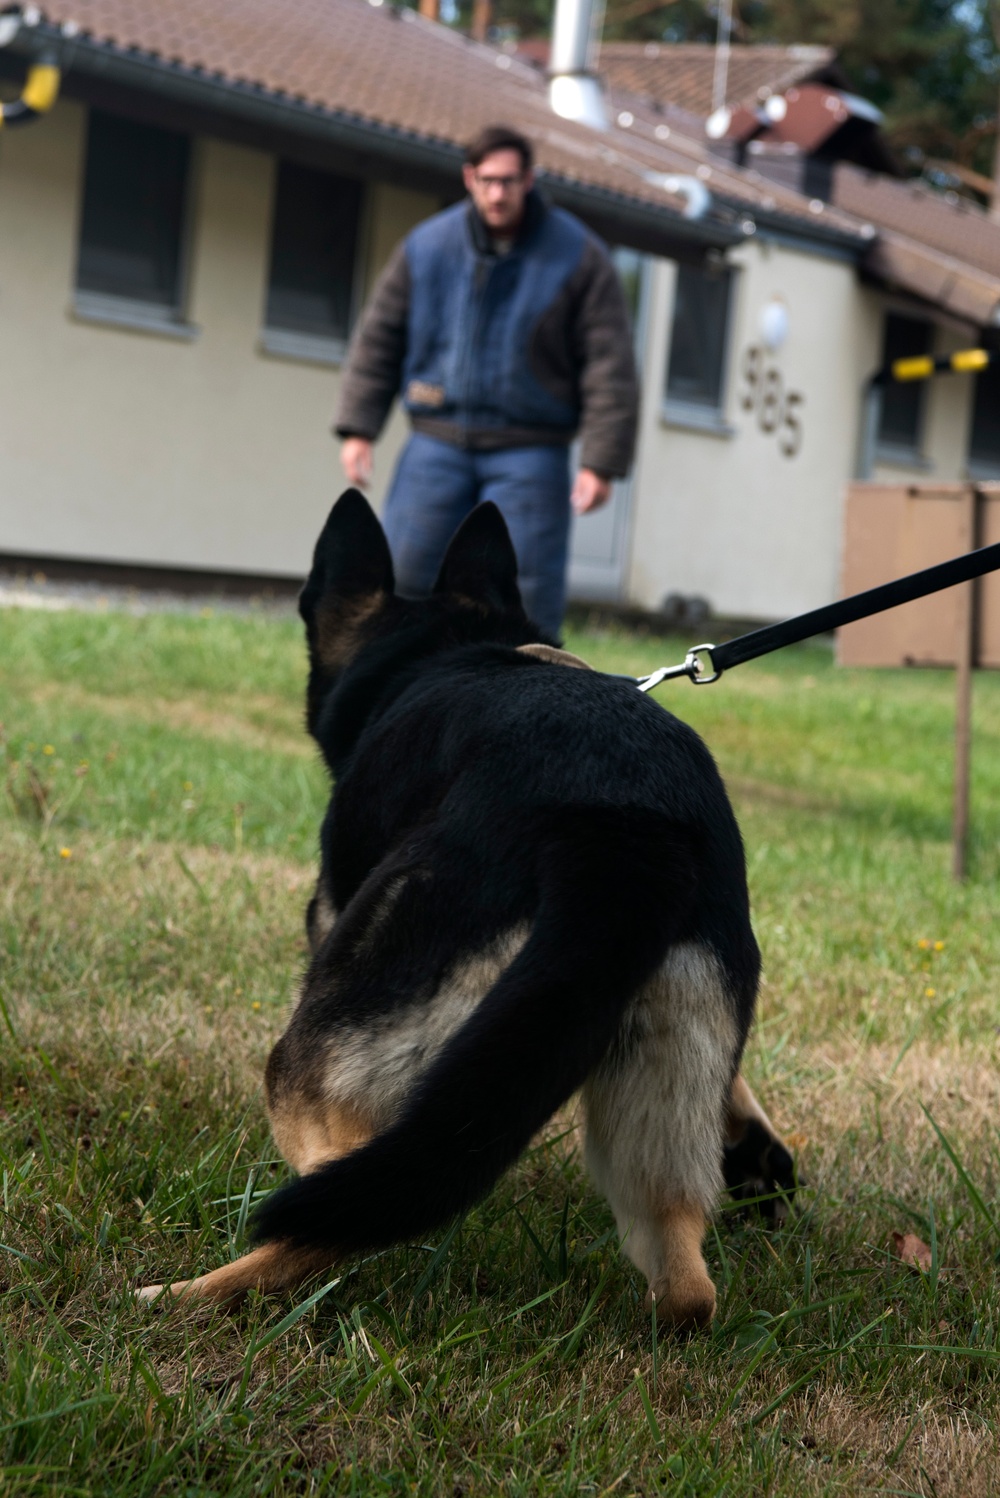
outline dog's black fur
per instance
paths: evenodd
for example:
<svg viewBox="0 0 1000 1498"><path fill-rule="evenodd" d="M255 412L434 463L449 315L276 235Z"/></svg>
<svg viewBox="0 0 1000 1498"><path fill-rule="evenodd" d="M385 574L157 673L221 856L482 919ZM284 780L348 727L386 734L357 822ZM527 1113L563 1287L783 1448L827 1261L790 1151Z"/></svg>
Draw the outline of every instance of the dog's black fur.
<svg viewBox="0 0 1000 1498"><path fill-rule="evenodd" d="M317 944L299 1006L268 1067L272 1095L308 1076L320 1088L317 1060L342 1031L374 1026L406 1006L428 1003L449 966L488 947L505 931L527 922L532 936L476 1009L418 1076L399 1115L368 1144L276 1191L256 1213L254 1235L343 1252L378 1248L431 1230L481 1197L558 1107L585 1081L619 1039L631 999L678 942L709 948L721 967L732 1018L734 1072L753 1012L760 960L751 927L741 838L715 765L696 733L626 681L543 662L514 648L541 638L519 604L514 553L498 510L486 503L472 512L451 545L431 600L413 603L394 596L391 558L381 528L363 497L349 490L330 513L300 605L311 650L307 722L337 783L322 831L322 874L310 918ZM373 947L366 934L379 900L405 880L390 922ZM355 638L348 660L322 648L346 618ZM327 935L315 932L317 900L343 913Z"/></svg>
<svg viewBox="0 0 1000 1498"><path fill-rule="evenodd" d="M321 873L306 921L313 953L295 1013L267 1063L267 1102L276 1141L300 1177L266 1199L253 1220L259 1247L232 1264L171 1288L172 1294L225 1302L249 1289L286 1287L347 1253L381 1248L432 1230L479 1199L561 1104L582 1086L588 1163L613 1207L628 1255L645 1271L657 1314L680 1326L709 1320L716 1298L700 1252L706 1223L724 1174L738 1192L793 1186L792 1161L737 1069L755 1003L760 958L751 927L741 838L716 767L698 735L627 681L595 673L541 641L519 602L514 552L499 512L489 503L475 508L449 546L432 598L417 603L394 596L392 561L381 527L362 495L348 490L328 517L300 603L311 655L306 717L336 784L321 835Z"/></svg>

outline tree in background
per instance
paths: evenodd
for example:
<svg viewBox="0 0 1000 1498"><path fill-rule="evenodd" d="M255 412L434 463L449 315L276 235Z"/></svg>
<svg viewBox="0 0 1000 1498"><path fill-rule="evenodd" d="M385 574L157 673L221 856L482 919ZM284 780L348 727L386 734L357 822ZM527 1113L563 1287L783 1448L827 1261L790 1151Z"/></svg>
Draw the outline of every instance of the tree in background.
<svg viewBox="0 0 1000 1498"><path fill-rule="evenodd" d="M919 165L925 156L948 159L992 175L1000 75L999 0L750 0L740 11L746 41L820 42L834 47L854 89L885 111L887 136L903 160Z"/></svg>
<svg viewBox="0 0 1000 1498"><path fill-rule="evenodd" d="M853 89L885 111L887 135L905 167L918 171L926 157L947 159L991 177L994 171L1000 91L1000 0L733 0L733 40L746 43L823 44L835 48ZM603 34L608 41L714 42L718 28L714 0L608 0ZM491 0L491 34L498 39L547 38L551 32L553 0ZM473 0L448 0L448 19L467 30L471 22Z"/></svg>

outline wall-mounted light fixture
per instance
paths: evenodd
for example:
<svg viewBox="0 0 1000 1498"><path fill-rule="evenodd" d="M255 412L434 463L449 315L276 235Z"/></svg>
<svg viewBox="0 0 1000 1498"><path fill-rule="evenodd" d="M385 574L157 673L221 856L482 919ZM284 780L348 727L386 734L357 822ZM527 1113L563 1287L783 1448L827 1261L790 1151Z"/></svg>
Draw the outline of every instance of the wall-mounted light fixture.
<svg viewBox="0 0 1000 1498"><path fill-rule="evenodd" d="M760 312L758 322L760 337L766 348L773 352L778 350L786 341L789 330L789 314L787 304L781 296L774 296L765 303Z"/></svg>

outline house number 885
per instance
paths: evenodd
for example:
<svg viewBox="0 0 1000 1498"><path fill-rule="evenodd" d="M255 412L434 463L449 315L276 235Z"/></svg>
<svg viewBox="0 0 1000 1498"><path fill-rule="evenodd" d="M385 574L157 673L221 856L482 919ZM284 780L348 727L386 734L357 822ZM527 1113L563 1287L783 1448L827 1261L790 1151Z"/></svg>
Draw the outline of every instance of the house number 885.
<svg viewBox="0 0 1000 1498"><path fill-rule="evenodd" d="M757 423L761 431L768 434L779 432L778 444L783 456L794 457L800 450L803 438L803 430L800 411L805 399L801 393L786 390L780 369L767 363L765 350L757 345L751 345L745 352L742 363L743 387L740 406L747 411L756 411Z"/></svg>

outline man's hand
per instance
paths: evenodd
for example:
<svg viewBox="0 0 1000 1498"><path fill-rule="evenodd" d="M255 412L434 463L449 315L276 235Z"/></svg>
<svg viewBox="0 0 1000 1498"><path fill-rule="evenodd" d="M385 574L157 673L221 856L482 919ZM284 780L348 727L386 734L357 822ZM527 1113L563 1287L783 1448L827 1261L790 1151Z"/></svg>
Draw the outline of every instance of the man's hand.
<svg viewBox="0 0 1000 1498"><path fill-rule="evenodd" d="M599 475L590 469L581 468L577 474L570 498L572 508L577 515L582 515L598 508L607 502L611 492L612 481Z"/></svg>
<svg viewBox="0 0 1000 1498"><path fill-rule="evenodd" d="M341 462L348 482L361 488L367 487L371 480L373 468L373 448L370 440L360 437L350 437L343 441L341 448Z"/></svg>

